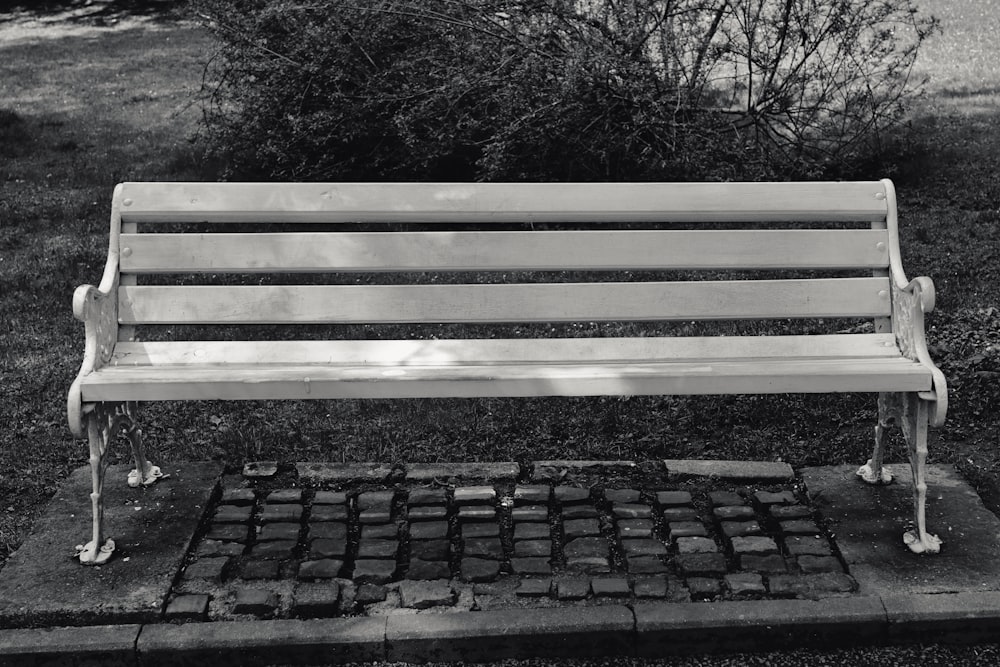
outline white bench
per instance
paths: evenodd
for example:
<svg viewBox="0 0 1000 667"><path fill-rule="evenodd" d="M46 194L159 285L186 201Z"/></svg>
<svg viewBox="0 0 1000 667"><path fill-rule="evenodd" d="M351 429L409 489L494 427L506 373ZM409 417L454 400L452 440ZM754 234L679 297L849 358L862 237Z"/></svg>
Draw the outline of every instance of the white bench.
<svg viewBox="0 0 1000 667"><path fill-rule="evenodd" d="M871 484L890 481L881 465L885 428L899 422L908 443L914 476L915 528L903 538L913 551L938 551L940 542L924 528L927 424L941 425L946 413L946 380L927 355L922 316L934 307L934 287L927 277L908 281L901 267L893 185L885 182L632 184L366 184L124 183L114 190L108 262L100 287L80 286L74 296L74 315L86 323L86 358L69 394L69 423L76 437L89 437L94 478L92 539L79 553L83 563L102 563L114 548L102 529L102 491L109 443L122 430L132 441L136 463L130 485L156 482L159 472L147 462L133 418L133 403L150 401L447 397L738 394L865 392L879 394L875 452L858 474ZM439 336L428 324L488 324L500 338L472 338L464 326ZM186 325L229 328L220 340L185 340L175 335ZM725 320L724 335L692 335L676 329L700 320ZM395 339L346 340L346 333L395 325ZM536 333L540 328L587 322L584 337ZM809 332L787 333L782 326L807 321ZM500 323L517 323L530 333L513 336ZM411 327L423 327L423 338L411 339ZM784 321L762 326L756 320Z"/></svg>

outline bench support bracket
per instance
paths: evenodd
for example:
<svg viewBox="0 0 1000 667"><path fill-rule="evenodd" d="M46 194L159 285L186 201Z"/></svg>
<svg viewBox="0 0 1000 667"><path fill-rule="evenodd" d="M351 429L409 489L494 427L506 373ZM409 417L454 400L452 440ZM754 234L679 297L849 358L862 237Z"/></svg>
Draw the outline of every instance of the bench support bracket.
<svg viewBox="0 0 1000 667"><path fill-rule="evenodd" d="M111 460L110 451L111 443L120 435L125 437L130 443L136 466L128 475L128 484L133 487L147 486L164 477L158 466L153 466L146 458L140 430L135 423L135 403L95 403L84 408L90 452L90 461L92 473L92 490L91 497L93 517L92 538L87 544L76 546L78 558L84 565L101 565L109 560L115 548L115 541L105 536L103 524L104 507L103 496L104 478Z"/></svg>
<svg viewBox="0 0 1000 667"><path fill-rule="evenodd" d="M908 448L908 453L913 479L914 509L913 529L904 533L903 542L913 553L938 553L941 547L941 539L926 531L926 473L927 439L929 420L929 409L928 402L915 393L880 393L878 401L878 423L875 428L875 445L871 459L857 470L857 475L869 484L889 484L892 480L891 474L883 468L883 461L886 431L894 425L899 424Z"/></svg>

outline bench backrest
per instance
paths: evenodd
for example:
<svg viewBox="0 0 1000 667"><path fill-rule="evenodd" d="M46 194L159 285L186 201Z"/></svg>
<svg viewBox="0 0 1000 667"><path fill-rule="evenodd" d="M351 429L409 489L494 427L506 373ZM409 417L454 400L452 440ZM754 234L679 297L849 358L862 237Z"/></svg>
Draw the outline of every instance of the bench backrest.
<svg viewBox="0 0 1000 667"><path fill-rule="evenodd" d="M119 261L119 276L105 275L105 281L118 280L120 339L132 336L132 324L278 324L575 322L820 318L873 318L878 332L891 330L889 267L899 262L892 184L878 182L637 184L361 184L124 183L115 190L111 252Z"/></svg>

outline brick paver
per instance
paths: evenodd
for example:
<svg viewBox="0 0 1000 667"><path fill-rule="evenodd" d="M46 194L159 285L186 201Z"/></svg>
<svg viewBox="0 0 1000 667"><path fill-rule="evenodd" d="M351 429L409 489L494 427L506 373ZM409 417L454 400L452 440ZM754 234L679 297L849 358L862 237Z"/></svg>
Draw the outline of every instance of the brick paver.
<svg viewBox="0 0 1000 667"><path fill-rule="evenodd" d="M279 603L279 597L277 593L269 590L254 588L243 588L238 591L233 606L233 614L247 614L262 617L269 616L275 612Z"/></svg>
<svg viewBox="0 0 1000 667"><path fill-rule="evenodd" d="M168 620L203 620L207 613L210 597L206 594L188 594L175 596L167 605L165 612L165 618Z"/></svg>

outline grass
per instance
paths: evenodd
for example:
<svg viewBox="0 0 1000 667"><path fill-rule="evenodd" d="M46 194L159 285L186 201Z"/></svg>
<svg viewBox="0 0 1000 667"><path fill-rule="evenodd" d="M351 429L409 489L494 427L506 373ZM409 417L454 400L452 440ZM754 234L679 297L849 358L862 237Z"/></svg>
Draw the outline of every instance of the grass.
<svg viewBox="0 0 1000 667"><path fill-rule="evenodd" d="M211 40L194 25L123 14L109 27L69 18L65 15L0 14L0 306L5 429L0 442L0 564L17 545L62 478L87 460L86 445L71 438L66 425L64 399L82 357L83 326L71 317L70 298L76 285L99 281L107 245L108 206L113 185L122 180L214 180L213 165L203 164L192 140L199 117L198 98L203 68L212 51ZM158 404L142 409L143 428L154 460L219 459L236 465L251 459L422 461L688 457L785 460L797 465L861 462L868 456L875 401L865 396L736 396L509 400ZM998 417L987 407L997 396L1000 320L997 315L1000 233L996 171L1000 153L1000 73L994 72L1000 49L991 38L1000 28L986 1L953 3L926 0L920 6L940 14L945 32L929 44L916 73L932 77L928 95L912 115L913 138L899 141L905 159L895 173L901 206L904 264L911 275L932 275L939 289L938 311L929 318L929 339L952 387L949 423L931 436L932 459L957 464L996 512L1000 505L1000 463L994 449ZM905 454L897 437L889 460L903 460Z"/></svg>
<svg viewBox="0 0 1000 667"><path fill-rule="evenodd" d="M5 428L0 444L0 563L20 541L34 518L66 473L86 461L86 450L66 432L64 411L65 389L80 363L82 330L71 314L70 299L75 285L98 281L106 249L108 196L115 183L122 180L202 178L190 140L199 114L196 103L203 63L211 51L210 40L195 29L143 19L123 19L113 29L44 17L25 17L0 23L0 99L4 107L0 120L0 339L0 364L3 370Z"/></svg>

